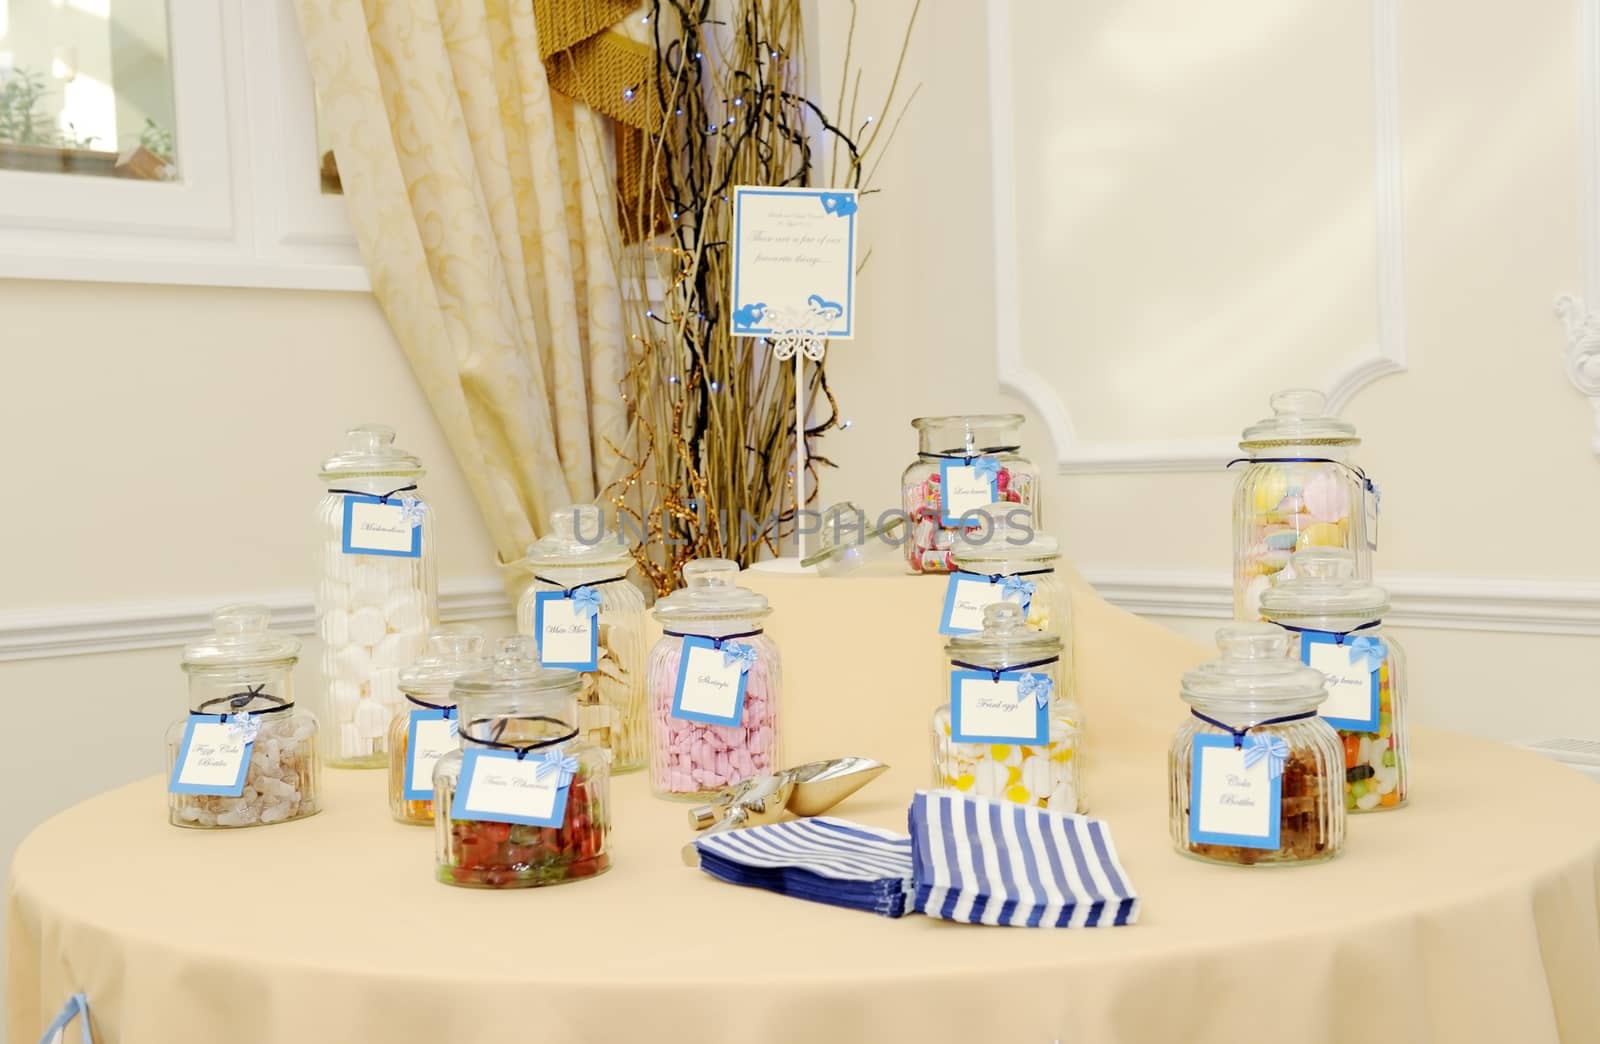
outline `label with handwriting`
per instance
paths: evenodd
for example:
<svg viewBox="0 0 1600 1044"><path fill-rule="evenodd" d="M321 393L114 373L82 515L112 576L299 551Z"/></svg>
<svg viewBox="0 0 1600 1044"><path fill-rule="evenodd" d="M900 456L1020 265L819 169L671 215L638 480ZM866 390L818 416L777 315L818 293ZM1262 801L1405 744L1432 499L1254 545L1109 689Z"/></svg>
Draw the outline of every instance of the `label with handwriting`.
<svg viewBox="0 0 1600 1044"><path fill-rule="evenodd" d="M563 826L569 788L560 784L560 772L548 768L540 769L547 764L535 752L519 759L514 751L471 748L464 751L461 772L450 810L451 818L557 828Z"/></svg>
<svg viewBox="0 0 1600 1044"><path fill-rule="evenodd" d="M682 639L682 651L671 710L672 717L708 724L735 726L741 723L748 677L739 661L726 655L710 637L688 636Z"/></svg>
<svg viewBox="0 0 1600 1044"><path fill-rule="evenodd" d="M581 602L564 591L538 591L535 596L535 633L538 639L539 659L543 666L585 671L595 670L598 665L598 631L595 614Z"/></svg>
<svg viewBox="0 0 1600 1044"><path fill-rule="evenodd" d="M253 745L244 739L241 728L230 724L191 717L187 723L176 762L169 783L169 792L200 795L237 797L242 794Z"/></svg>
<svg viewBox="0 0 1600 1044"><path fill-rule="evenodd" d="M960 460L944 459L940 463L941 524L948 527L975 524L975 520L969 518L963 523L963 514L980 511L1000 500L998 479L992 471L987 478L977 462L987 460L994 464L993 458L976 458L971 464Z"/></svg>
<svg viewBox="0 0 1600 1044"><path fill-rule="evenodd" d="M347 554L378 555L417 558L421 555L422 528L419 501L391 498L386 501L377 496L347 495L343 498L342 551Z"/></svg>
<svg viewBox="0 0 1600 1044"><path fill-rule="evenodd" d="M1277 850L1280 846L1282 778L1269 778L1269 758L1264 757L1246 769L1243 749L1235 747L1232 735L1196 734L1193 739L1189 821L1189 834L1191 842Z"/></svg>
<svg viewBox="0 0 1600 1044"><path fill-rule="evenodd" d="M1362 648L1351 644L1352 639L1347 637L1343 645L1333 633L1306 631L1300 634L1302 662L1323 674L1327 680L1328 699L1318 707L1319 716L1336 728L1355 732L1378 732L1380 728L1380 686L1379 667L1371 666Z"/></svg>
<svg viewBox="0 0 1600 1044"><path fill-rule="evenodd" d="M440 758L459 747L454 709L445 710L426 708L412 710L409 715L407 756L403 789L404 799L410 801L431 800L433 796L433 771Z"/></svg>
<svg viewBox="0 0 1600 1044"><path fill-rule="evenodd" d="M1023 672L1002 672L998 680L989 672L956 668L950 676L951 740L960 743L1046 745L1049 740L1049 698L1038 699L1023 692L1023 679L1029 677L1048 678Z"/></svg>
<svg viewBox="0 0 1600 1044"><path fill-rule="evenodd" d="M974 576L952 571L949 577L946 595L940 623L940 633L946 635L960 635L980 632L983 627L983 611L990 605L1006 600L1000 582L992 581L986 576ZM1021 604L1025 615L1028 610L1030 599L1020 596L1010 599Z"/></svg>

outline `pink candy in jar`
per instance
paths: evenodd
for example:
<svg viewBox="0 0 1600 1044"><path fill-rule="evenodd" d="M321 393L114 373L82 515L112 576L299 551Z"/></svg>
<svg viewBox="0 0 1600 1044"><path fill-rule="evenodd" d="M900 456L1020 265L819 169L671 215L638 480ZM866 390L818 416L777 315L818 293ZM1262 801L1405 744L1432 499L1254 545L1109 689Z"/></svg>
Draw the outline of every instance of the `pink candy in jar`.
<svg viewBox="0 0 1600 1044"><path fill-rule="evenodd" d="M1018 414L916 418L912 423L919 433L919 458L905 471L902 481L902 506L910 522L910 535L904 547L911 572L949 572L953 567L949 554L958 535L971 528L960 522L966 512L983 510L996 503L1016 504L1031 509L1037 518L1037 473L1033 465L1020 454L1019 430L1024 419Z"/></svg>
<svg viewBox="0 0 1600 1044"><path fill-rule="evenodd" d="M747 778L779 769L778 713L781 676L777 646L761 632L761 621L771 612L766 598L735 583L740 567L725 559L698 559L683 565L685 588L658 601L653 611L664 627L664 635L650 653L645 682L650 709L652 787L659 796L697 800Z"/></svg>

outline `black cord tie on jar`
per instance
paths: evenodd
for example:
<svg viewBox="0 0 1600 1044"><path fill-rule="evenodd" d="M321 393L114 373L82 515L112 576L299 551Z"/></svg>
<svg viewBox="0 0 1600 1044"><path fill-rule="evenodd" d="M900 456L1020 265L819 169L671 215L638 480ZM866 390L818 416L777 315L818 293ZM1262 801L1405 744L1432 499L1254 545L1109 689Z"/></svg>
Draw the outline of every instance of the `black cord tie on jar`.
<svg viewBox="0 0 1600 1044"><path fill-rule="evenodd" d="M603 585L622 581L626 579L626 574L619 576L576 584L569 587L557 581L535 573L532 579L545 583L562 590L565 598L571 598L574 593L582 589L597 587Z"/></svg>
<svg viewBox="0 0 1600 1044"><path fill-rule="evenodd" d="M1007 445L978 448L970 451L965 449L940 451L931 451L919 453L919 455L944 459L959 460L963 461L964 465L969 465L980 457L989 456L1005 453L1017 453L1020 449L1020 445Z"/></svg>
<svg viewBox="0 0 1600 1044"><path fill-rule="evenodd" d="M575 728L563 735L522 744L505 742L500 739L509 720L543 722L565 727L569 724L559 719L542 715L527 715L509 719L503 718L496 720L491 730L494 738L484 739L473 736L465 727L461 731L462 737L472 743L491 748L514 751L519 761L524 760L530 752L564 743L577 737L579 731Z"/></svg>
<svg viewBox="0 0 1600 1044"><path fill-rule="evenodd" d="M277 696L263 692L265 682L260 685L249 686L246 691L203 701L198 708L191 709L189 713L191 717L217 717L220 722L226 722L232 713L244 712L249 716L260 716L279 713L292 709L295 703ZM255 700L264 700L277 704L273 707L249 711L242 710ZM225 703L229 708L229 712L216 712L208 709Z"/></svg>
<svg viewBox="0 0 1600 1044"><path fill-rule="evenodd" d="M724 642L736 639L757 636L764 632L760 629L725 635L720 637L667 630L662 631L664 635L681 638L698 637L712 641L714 649L721 650Z"/></svg>
<svg viewBox="0 0 1600 1044"><path fill-rule="evenodd" d="M997 573L993 574L977 572L965 569L956 569L951 571L957 575L963 575L987 580L991 584L1002 583L1007 577L1023 577L1035 575L1050 574L1056 571L1052 568L1039 568L1041 569L1024 570L1008 573Z"/></svg>
<svg viewBox="0 0 1600 1044"><path fill-rule="evenodd" d="M447 720L455 717L457 713L457 705L449 704L433 703L419 698L407 692L404 698L415 705L427 709L442 712L443 718Z"/></svg>
<svg viewBox="0 0 1600 1044"><path fill-rule="evenodd" d="M380 494L340 488L331 488L327 490L328 493L358 496L376 496L381 503L387 504L390 498L398 494L415 490L419 487L415 483L396 488L386 493Z"/></svg>
<svg viewBox="0 0 1600 1044"><path fill-rule="evenodd" d="M1319 633L1333 636L1337 645L1345 645L1347 637L1358 632L1381 626L1382 620L1374 620L1345 631L1325 631L1320 629L1299 627L1280 623L1276 625L1285 630L1297 633Z"/></svg>
<svg viewBox="0 0 1600 1044"><path fill-rule="evenodd" d="M1226 469L1240 463L1320 463L1331 464L1344 469L1361 482L1364 491L1378 495L1378 485L1358 466L1329 458L1305 457L1240 457L1227 462Z"/></svg>
<svg viewBox="0 0 1600 1044"><path fill-rule="evenodd" d="M1317 711L1309 711L1268 719L1240 728L1235 728L1193 709L1191 715L1232 735L1234 749L1242 748L1244 736L1252 729L1270 725L1282 724L1314 717Z"/></svg>
<svg viewBox="0 0 1600 1044"><path fill-rule="evenodd" d="M995 668L961 661L951 661L952 666L983 672L990 674L995 682L999 682L1002 674L1007 673L1024 671L1033 668L1047 665L1059 662L1060 656L1053 656L1046 659Z"/></svg>

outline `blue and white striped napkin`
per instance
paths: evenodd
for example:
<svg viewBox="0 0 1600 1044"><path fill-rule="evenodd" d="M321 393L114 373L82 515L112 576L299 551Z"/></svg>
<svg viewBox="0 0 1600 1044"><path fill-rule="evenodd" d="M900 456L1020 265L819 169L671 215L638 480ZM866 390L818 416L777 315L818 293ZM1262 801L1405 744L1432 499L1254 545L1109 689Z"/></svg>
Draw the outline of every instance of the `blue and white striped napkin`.
<svg viewBox="0 0 1600 1044"><path fill-rule="evenodd" d="M947 791L919 791L908 812L914 864L914 910L942 919L994 925L1082 927L1134 924L1139 913L1139 899L1117 857L1108 826L1103 821Z"/></svg>
<svg viewBox="0 0 1600 1044"><path fill-rule="evenodd" d="M718 879L824 903L899 917L906 913L911 886L912 857L909 837L828 817L812 817L722 832L695 840L702 868Z"/></svg>

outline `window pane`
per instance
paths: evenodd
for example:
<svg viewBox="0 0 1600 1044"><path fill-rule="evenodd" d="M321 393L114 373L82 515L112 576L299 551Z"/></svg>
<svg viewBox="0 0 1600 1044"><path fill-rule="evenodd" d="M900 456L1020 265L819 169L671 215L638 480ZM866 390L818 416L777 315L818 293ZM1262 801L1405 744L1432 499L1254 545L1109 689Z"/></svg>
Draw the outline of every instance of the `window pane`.
<svg viewBox="0 0 1600 1044"><path fill-rule="evenodd" d="M173 180L179 176L166 0L0 0L0 169L123 177L147 180Z"/></svg>

